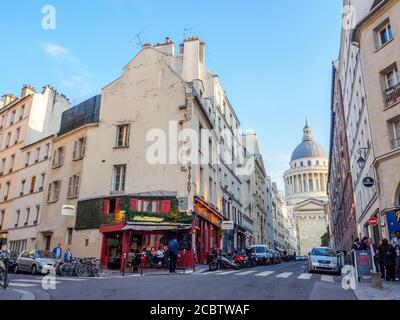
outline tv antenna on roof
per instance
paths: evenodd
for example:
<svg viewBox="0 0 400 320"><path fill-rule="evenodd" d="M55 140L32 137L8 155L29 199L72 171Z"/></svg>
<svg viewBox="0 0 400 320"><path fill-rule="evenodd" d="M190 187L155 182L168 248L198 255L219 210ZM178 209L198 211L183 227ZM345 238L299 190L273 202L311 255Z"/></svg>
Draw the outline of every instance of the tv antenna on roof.
<svg viewBox="0 0 400 320"><path fill-rule="evenodd" d="M136 43L137 45L142 47L143 46L143 42L141 36L144 31L148 28L148 25L146 26L130 40L129 43L132 43L136 38L138 42Z"/></svg>
<svg viewBox="0 0 400 320"><path fill-rule="evenodd" d="M183 31L183 41L185 41L187 31L192 30L194 29L192 28L184 28Z"/></svg>

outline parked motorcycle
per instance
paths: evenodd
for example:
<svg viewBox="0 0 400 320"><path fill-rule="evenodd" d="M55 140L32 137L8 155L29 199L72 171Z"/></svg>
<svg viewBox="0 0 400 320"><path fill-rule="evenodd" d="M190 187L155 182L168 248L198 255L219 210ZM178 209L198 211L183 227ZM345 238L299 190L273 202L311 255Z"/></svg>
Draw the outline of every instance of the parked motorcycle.
<svg viewBox="0 0 400 320"><path fill-rule="evenodd" d="M209 270L212 271L216 271L222 269L231 269L236 270L240 269L241 265L239 262L226 255L221 254L221 252L219 251L214 250L212 254L211 253L212 257L210 264L209 262Z"/></svg>

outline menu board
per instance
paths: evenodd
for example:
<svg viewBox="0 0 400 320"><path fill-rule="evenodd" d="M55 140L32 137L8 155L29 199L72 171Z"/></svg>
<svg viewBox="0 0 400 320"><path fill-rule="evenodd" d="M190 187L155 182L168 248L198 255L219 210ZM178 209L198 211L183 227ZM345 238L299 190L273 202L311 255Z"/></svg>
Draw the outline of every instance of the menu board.
<svg viewBox="0 0 400 320"><path fill-rule="evenodd" d="M371 274L371 270L373 270L373 265L372 256L370 252L368 251L356 251L355 253L356 263L357 273L358 277L366 276L370 276Z"/></svg>

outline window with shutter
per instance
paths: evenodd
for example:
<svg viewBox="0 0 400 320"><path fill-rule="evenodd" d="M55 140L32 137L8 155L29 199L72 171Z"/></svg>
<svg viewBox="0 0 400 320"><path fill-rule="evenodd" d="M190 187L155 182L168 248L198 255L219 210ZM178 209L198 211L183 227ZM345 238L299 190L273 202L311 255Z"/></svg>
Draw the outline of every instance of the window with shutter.
<svg viewBox="0 0 400 320"><path fill-rule="evenodd" d="M50 202L51 200L52 187L52 183L50 183L48 188L48 192L47 201Z"/></svg>
<svg viewBox="0 0 400 320"><path fill-rule="evenodd" d="M70 199L73 195L73 177L70 177L69 179L68 192L68 196Z"/></svg>
<svg viewBox="0 0 400 320"><path fill-rule="evenodd" d="M52 165L54 168L56 165L57 151L55 150L53 154Z"/></svg>
<svg viewBox="0 0 400 320"><path fill-rule="evenodd" d="M131 199L130 210L134 211L134 212L138 211L138 199Z"/></svg>
<svg viewBox="0 0 400 320"><path fill-rule="evenodd" d="M73 160L75 160L79 158L78 153L78 141L77 139L74 143L73 158Z"/></svg>
<svg viewBox="0 0 400 320"><path fill-rule="evenodd" d="M103 202L103 214L106 216L108 216L110 212L109 213L110 207L110 203L109 199L105 199Z"/></svg>
<svg viewBox="0 0 400 320"><path fill-rule="evenodd" d="M80 180L80 176L78 175L77 174L75 178L74 189L74 196L77 197L78 197L79 193Z"/></svg>
<svg viewBox="0 0 400 320"><path fill-rule="evenodd" d="M87 139L85 136L82 141L81 153L81 157L84 157L86 152Z"/></svg>
<svg viewBox="0 0 400 320"><path fill-rule="evenodd" d="M55 199L53 200L58 201L59 199L60 192L61 186L61 181L57 181L56 184L56 190Z"/></svg>
<svg viewBox="0 0 400 320"><path fill-rule="evenodd" d="M115 212L120 212L121 210L121 203L120 199L121 200L120 198L116 198L115 201Z"/></svg>
<svg viewBox="0 0 400 320"><path fill-rule="evenodd" d="M61 150L60 160L59 163L60 165L64 164L65 148L66 147L62 147Z"/></svg>
<svg viewBox="0 0 400 320"><path fill-rule="evenodd" d="M171 210L171 201L169 200L166 200L162 201L162 212L165 213L169 213Z"/></svg>
<svg viewBox="0 0 400 320"><path fill-rule="evenodd" d="M162 201L158 200L156 201L157 205L157 210L156 208L157 212L162 212Z"/></svg>

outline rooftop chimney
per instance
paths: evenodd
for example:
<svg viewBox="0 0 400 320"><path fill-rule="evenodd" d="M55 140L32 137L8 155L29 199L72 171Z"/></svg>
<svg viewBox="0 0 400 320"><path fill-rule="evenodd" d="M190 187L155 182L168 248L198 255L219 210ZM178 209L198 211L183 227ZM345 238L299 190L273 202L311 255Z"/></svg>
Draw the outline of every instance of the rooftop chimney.
<svg viewBox="0 0 400 320"><path fill-rule="evenodd" d="M25 84L22 89L21 94L21 98L23 98L29 95L37 93L36 92L36 91L32 86Z"/></svg>
<svg viewBox="0 0 400 320"><path fill-rule="evenodd" d="M18 99L17 97L12 94L7 94L9 93L2 95L3 101L3 106L6 106L12 102Z"/></svg>
<svg viewBox="0 0 400 320"><path fill-rule="evenodd" d="M166 39L165 43L162 44L158 43L157 45L153 46L158 49L158 50L163 52L171 56L174 56L175 52L175 45L173 41L168 37L166 37Z"/></svg>

